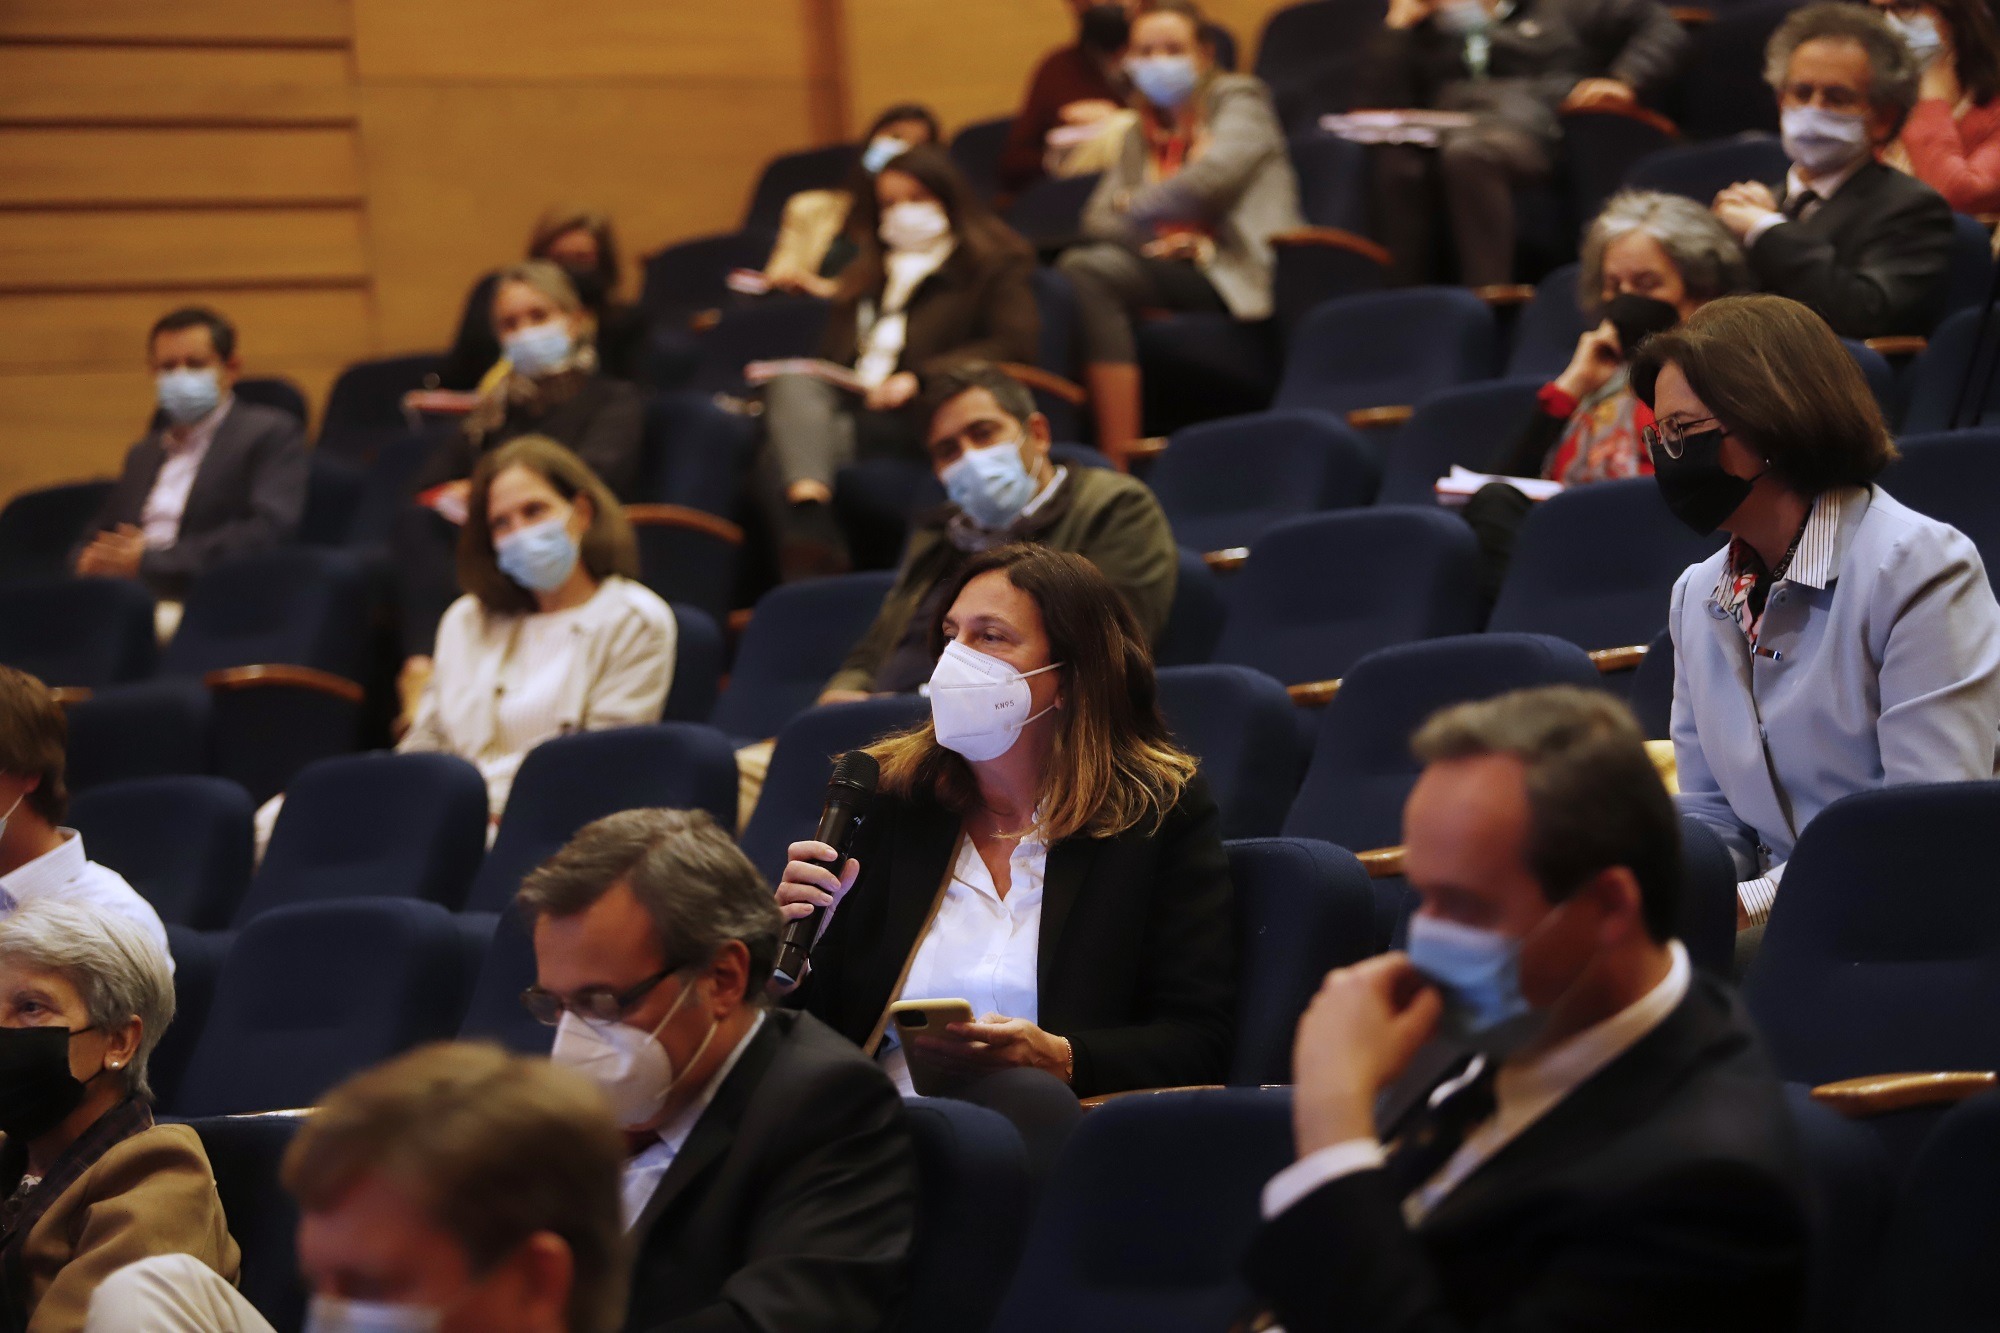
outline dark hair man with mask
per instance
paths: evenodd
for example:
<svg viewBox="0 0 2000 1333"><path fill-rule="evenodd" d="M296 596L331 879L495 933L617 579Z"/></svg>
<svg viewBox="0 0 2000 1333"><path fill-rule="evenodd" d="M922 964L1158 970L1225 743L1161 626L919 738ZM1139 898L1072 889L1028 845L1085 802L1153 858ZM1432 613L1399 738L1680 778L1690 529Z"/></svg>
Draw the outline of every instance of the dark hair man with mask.
<svg viewBox="0 0 2000 1333"><path fill-rule="evenodd" d="M911 533L897 578L875 621L826 687L821 703L849 701L875 693L908 693L927 681L936 661L928 640L943 597L973 555L993 547L1023 541L1080 554L1093 562L1125 596L1149 638L1156 641L1165 624L1177 581L1178 551L1168 523L1151 491L1141 482L1107 469L1062 467L1051 458L1049 425L1026 388L994 366L972 363L933 378L924 391L930 408L927 447L933 467L952 502L924 519Z"/></svg>
<svg viewBox="0 0 2000 1333"><path fill-rule="evenodd" d="M1802 1304L1808 1238L1798 1166L1783 1095L1736 1000L1722 985L1695 974L1671 931L1681 868L1677 817L1626 708L1599 692L1554 686L1452 708L1430 719L1413 744L1425 768L1405 808L1406 874L1422 900L1406 948L1329 974L1296 1035L1294 1119L1298 1160L1265 1186L1265 1223L1247 1262L1252 1283L1287 1331L1509 1328L1770 1330L1796 1327Z"/></svg>
<svg viewBox="0 0 2000 1333"><path fill-rule="evenodd" d="M1792 164L1784 182L1733 184L1715 197L1713 212L1740 239L1762 290L1806 303L1846 339L1928 334L1943 312L1954 231L1949 204L1930 186L1877 160L1877 153L1896 139L1917 99L1922 67L1880 11L1863 4L1820 3L1796 10L1776 29L1766 47L1766 76L1780 103L1783 145Z"/></svg>

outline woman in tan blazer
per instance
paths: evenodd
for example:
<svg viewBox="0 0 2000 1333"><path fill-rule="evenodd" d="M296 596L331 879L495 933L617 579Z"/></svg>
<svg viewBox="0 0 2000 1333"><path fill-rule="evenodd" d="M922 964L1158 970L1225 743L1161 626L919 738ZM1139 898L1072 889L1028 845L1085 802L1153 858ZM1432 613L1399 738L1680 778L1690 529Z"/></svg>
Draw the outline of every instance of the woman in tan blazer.
<svg viewBox="0 0 2000 1333"><path fill-rule="evenodd" d="M102 1279L132 1261L156 1255L187 1253L235 1282L240 1252L228 1232L209 1161L193 1128L153 1123L147 1061L174 1011L174 993L166 959L147 936L131 922L58 900L42 899L0 917L0 1327L35 1333L70 1333L83 1327L91 1296Z"/></svg>

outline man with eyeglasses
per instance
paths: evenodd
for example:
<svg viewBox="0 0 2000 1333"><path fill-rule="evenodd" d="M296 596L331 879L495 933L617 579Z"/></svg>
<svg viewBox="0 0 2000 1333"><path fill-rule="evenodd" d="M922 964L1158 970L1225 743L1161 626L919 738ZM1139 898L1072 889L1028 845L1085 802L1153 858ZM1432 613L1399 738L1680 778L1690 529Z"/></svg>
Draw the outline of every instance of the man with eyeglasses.
<svg viewBox="0 0 2000 1333"><path fill-rule="evenodd" d="M1932 187L1877 160L1880 151L1895 140L1917 99L1922 69L1899 34L1870 6L1820 2L1795 11L1776 29L1766 48L1766 77L1779 99L1785 150L1793 165L1781 184L1736 183L1716 195L1714 214L1738 237L1763 290L1806 303L1846 339L1928 334L1943 312L1954 231L1950 207Z"/></svg>
<svg viewBox="0 0 2000 1333"><path fill-rule="evenodd" d="M893 1084L856 1047L808 1015L765 1008L782 923L768 887L728 836L704 812L646 809L622 812L592 823L524 882L518 904L532 924L537 980L522 997L533 1016L557 1027L551 1058L596 1082L626 1134L629 1152L622 1183L624 1221L635 1250L631 1302L624 1328L660 1333L753 1328L769 1333L862 1333L892 1324L902 1301L915 1221L917 1178L912 1138Z"/></svg>

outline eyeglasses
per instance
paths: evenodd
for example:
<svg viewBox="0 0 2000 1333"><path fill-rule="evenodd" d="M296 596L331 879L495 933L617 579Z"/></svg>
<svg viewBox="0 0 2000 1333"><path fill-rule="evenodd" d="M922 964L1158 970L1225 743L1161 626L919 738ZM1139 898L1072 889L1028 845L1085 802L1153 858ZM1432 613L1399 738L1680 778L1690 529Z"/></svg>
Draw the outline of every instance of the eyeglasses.
<svg viewBox="0 0 2000 1333"><path fill-rule="evenodd" d="M677 967L667 967L622 992L602 987L588 988L569 998L539 986L530 986L521 992L521 1001L530 1015L543 1025L556 1026L566 1011L581 1018L614 1024L661 982L681 969Z"/></svg>
<svg viewBox="0 0 2000 1333"><path fill-rule="evenodd" d="M1664 453L1669 459L1678 460L1683 454L1685 440L1691 435L1703 435L1711 432L1703 430L1691 430L1692 427L1711 426L1720 427L1721 423L1714 417L1685 421L1675 420L1642 428L1641 436L1648 449Z"/></svg>

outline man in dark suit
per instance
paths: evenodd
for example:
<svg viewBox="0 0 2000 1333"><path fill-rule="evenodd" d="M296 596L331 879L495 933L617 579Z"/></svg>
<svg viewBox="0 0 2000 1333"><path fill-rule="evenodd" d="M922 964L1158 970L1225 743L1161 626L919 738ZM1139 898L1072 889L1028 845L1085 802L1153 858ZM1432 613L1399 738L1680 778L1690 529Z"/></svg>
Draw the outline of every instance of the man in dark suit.
<svg viewBox="0 0 2000 1333"><path fill-rule="evenodd" d="M225 560L270 549L294 536L304 509L308 467L302 424L287 412L236 400L231 392L240 370L235 329L224 317L207 308L191 307L172 312L157 322L149 336L149 366L155 378L160 425L129 450L119 480L73 559L78 575L143 579L163 598L179 600L193 580Z"/></svg>
<svg viewBox="0 0 2000 1333"><path fill-rule="evenodd" d="M652 1333L863 1333L890 1325L902 1302L915 1221L917 1180L912 1138L894 1085L855 1046L809 1015L769 1010L762 1001L776 956L781 920L767 885L714 821L701 812L633 809L595 822L524 882L519 903L533 921L538 984L525 997L538 1017L559 1024L551 1058L596 1080L628 1138L623 1211L636 1251L627 1329Z"/></svg>
<svg viewBox="0 0 2000 1333"><path fill-rule="evenodd" d="M1767 74L1780 102L1784 144L1792 165L1783 183L1736 183L1717 195L1713 212L1741 241L1763 290L1797 300L1815 309L1843 338L1862 339L1892 335L1928 335L1943 312L1954 232L1950 207L1932 187L1877 160L1876 154L1896 139L1918 95L1921 68L1901 38L1871 6L1824 2L1794 11L1775 31L1766 48Z"/></svg>
<svg viewBox="0 0 2000 1333"><path fill-rule="evenodd" d="M1299 1027L1295 1053L1297 1161L1266 1185L1263 1226L1247 1262L1252 1283L1289 1333L1323 1330L1447 1330L1471 1327L1762 1330L1795 1328L1803 1298L1807 1227L1787 1109L1746 1017L1723 986L1691 972L1685 949L1670 937L1679 875L1679 824L1628 711L1604 695L1559 686L1457 707L1432 718L1414 744L1427 766L1405 809L1406 873L1422 900L1405 953L1391 953L1330 974Z"/></svg>

